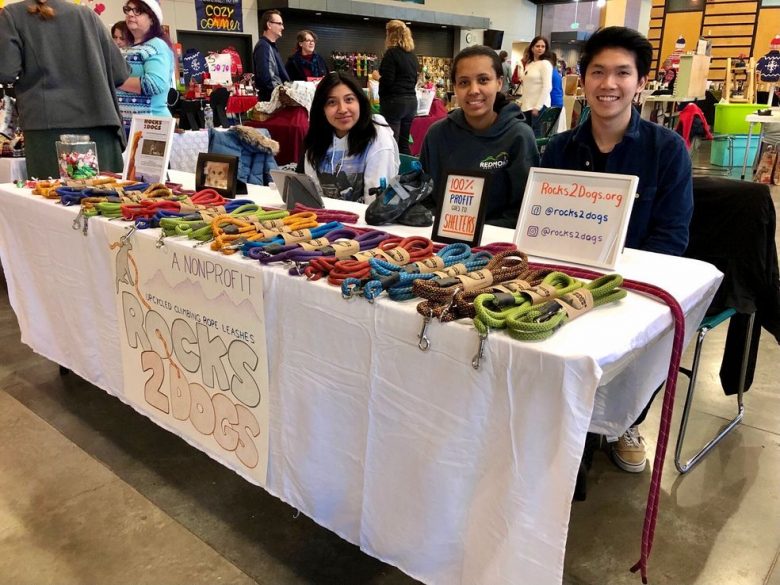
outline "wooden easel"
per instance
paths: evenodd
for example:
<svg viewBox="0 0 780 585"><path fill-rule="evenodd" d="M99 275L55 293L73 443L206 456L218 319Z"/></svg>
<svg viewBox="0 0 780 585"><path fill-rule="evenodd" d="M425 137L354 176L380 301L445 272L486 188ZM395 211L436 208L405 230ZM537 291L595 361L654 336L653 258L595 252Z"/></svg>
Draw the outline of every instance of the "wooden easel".
<svg viewBox="0 0 780 585"><path fill-rule="evenodd" d="M727 58L726 77L724 92L724 98L729 103L753 103L755 95L755 61L753 57L744 60L746 66L732 66L732 62L737 59ZM738 93L739 83L743 83L741 89ZM744 77L744 81L740 78Z"/></svg>

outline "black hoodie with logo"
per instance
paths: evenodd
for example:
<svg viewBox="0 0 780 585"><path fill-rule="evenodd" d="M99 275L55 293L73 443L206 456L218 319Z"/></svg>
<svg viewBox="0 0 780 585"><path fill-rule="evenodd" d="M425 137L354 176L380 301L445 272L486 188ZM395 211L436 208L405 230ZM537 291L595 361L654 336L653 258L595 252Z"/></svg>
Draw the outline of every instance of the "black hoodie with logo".
<svg viewBox="0 0 780 585"><path fill-rule="evenodd" d="M539 155L534 136L517 104L509 103L500 108L496 121L490 127L482 131L475 130L467 124L462 109L453 110L446 118L435 123L429 130L425 138L420 156L420 160L424 170L432 176L437 197L441 194L439 190L445 170L465 172L476 170L488 171L491 175L487 196L486 223L502 227L514 228L517 222L529 169L533 166L539 166Z"/></svg>

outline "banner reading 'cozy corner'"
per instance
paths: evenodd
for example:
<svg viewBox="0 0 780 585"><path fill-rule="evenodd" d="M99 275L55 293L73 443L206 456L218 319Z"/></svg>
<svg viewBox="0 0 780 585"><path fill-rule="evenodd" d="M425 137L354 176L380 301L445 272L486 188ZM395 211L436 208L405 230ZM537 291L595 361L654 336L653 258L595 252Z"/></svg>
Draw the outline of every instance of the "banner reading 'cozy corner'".
<svg viewBox="0 0 780 585"><path fill-rule="evenodd" d="M187 245L167 245L157 249L154 238L138 233L125 237L127 226L103 221L113 256L115 290L119 323L125 400L152 419L247 478L265 486L268 457L268 430L269 412L267 359L261 273L246 264Z"/></svg>
<svg viewBox="0 0 780 585"><path fill-rule="evenodd" d="M242 7L242 0L195 0L197 27L198 30L227 32L242 32L243 28Z"/></svg>

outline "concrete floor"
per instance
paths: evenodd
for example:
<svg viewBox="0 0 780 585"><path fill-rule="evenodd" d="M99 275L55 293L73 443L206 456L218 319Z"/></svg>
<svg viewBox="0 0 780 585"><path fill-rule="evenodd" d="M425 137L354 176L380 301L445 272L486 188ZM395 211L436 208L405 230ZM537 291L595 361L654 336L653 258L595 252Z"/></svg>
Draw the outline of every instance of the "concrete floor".
<svg viewBox="0 0 780 585"><path fill-rule="evenodd" d="M58 366L36 355L19 342L19 332L4 286L0 286L0 469L0 585L173 584L352 584L397 585L417 583L399 571L370 557L158 427L117 400L73 375L59 376ZM780 384L777 377L780 346L764 332L753 389L746 396L746 420L702 464L683 479L673 468L671 443L663 476L659 518L649 575L651 585L780 585ZM627 474L612 466L605 452L597 452L589 478L588 500L573 505L564 577L565 585L613 585L641 583L628 569L638 559L644 508L650 477L650 466L641 474ZM724 397L717 386L718 348L722 348L723 333L715 330L708 339L689 441L702 441L732 415L735 401ZM655 408L643 427L653 458L660 400L655 400ZM676 416L682 408L679 390Z"/></svg>

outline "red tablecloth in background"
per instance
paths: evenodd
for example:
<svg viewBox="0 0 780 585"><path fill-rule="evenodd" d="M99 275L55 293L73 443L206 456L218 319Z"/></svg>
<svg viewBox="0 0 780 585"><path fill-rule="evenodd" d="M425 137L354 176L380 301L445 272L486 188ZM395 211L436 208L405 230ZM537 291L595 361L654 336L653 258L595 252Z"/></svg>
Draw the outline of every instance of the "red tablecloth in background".
<svg viewBox="0 0 780 585"><path fill-rule="evenodd" d="M241 96L233 95L229 97L226 108L226 112L229 114L243 114L253 107L258 102L258 98L255 96Z"/></svg>
<svg viewBox="0 0 780 585"><path fill-rule="evenodd" d="M447 111L441 99L435 98L433 102L428 116L419 116L415 117L412 123L410 133L412 137L413 141L410 148L412 155L417 156L420 154L425 136L433 123L447 116Z"/></svg>
<svg viewBox="0 0 780 585"><path fill-rule="evenodd" d="M298 163L303 153L303 142L309 126L307 109L301 107L285 107L273 113L268 120L261 122L253 120L249 120L243 123L248 126L263 128L268 130L272 138L280 143L280 150L276 157L277 164L282 165L293 162Z"/></svg>

